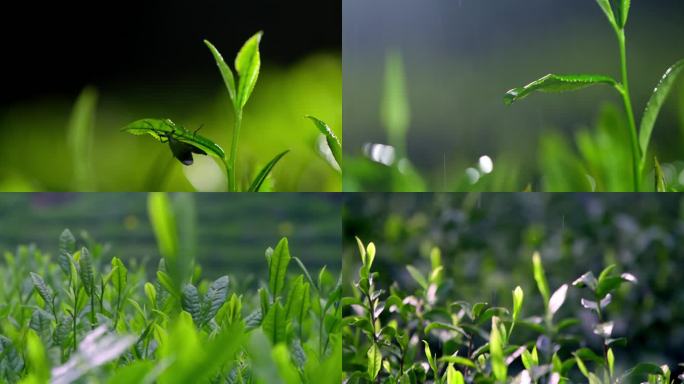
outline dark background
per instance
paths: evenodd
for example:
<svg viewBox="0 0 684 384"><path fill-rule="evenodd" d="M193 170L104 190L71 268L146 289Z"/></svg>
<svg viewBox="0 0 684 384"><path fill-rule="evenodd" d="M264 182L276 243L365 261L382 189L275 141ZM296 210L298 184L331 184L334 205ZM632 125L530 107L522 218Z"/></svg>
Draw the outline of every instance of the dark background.
<svg viewBox="0 0 684 384"><path fill-rule="evenodd" d="M208 39L230 60L253 31L265 30L261 51L268 52L268 64L289 64L308 53L315 51L339 51L341 46L341 3L336 1L287 1L271 0L241 1L195 0L191 1L173 0L168 1L154 0L150 1L55 2L14 2L12 12L4 11L5 21L11 19L12 23L2 23L4 75L8 76L3 83L2 102L32 98L44 93L65 93L74 97L87 83L99 86L142 77L147 81L168 81L169 76L182 77L192 74L197 82L196 70L213 61L201 40ZM198 80L209 76L212 81L216 73L205 70Z"/></svg>
<svg viewBox="0 0 684 384"><path fill-rule="evenodd" d="M507 90L524 85L548 73L598 73L620 77L618 45L612 29L595 0L421 0L344 0L343 5L343 113L345 121L345 157L361 156L364 143L387 143L387 135L380 118L385 60L388 51L398 51L403 55L411 120L407 135L408 157L430 184L429 190L443 190L444 180L457 180L485 154L493 158L495 170L503 164L515 167L520 176L516 183L498 191L519 191L540 177L542 159L538 151L540 139L550 132L559 132L569 141L581 129L594 130L602 105L608 103L622 111L621 100L610 87L597 87L566 94L534 95L507 108L502 97ZM666 69L684 56L684 0L636 0L632 2L626 31L630 85L636 119L640 119L647 100ZM681 160L681 147L684 140L684 119L681 106L684 101L684 79L680 79L664 105L654 130L651 148L663 164ZM345 171L345 180L355 174Z"/></svg>

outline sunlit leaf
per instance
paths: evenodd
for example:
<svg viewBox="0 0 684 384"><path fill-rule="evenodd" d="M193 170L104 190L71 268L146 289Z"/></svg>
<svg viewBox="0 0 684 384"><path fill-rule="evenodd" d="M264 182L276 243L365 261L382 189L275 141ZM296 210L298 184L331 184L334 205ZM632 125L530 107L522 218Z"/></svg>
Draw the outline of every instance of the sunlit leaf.
<svg viewBox="0 0 684 384"><path fill-rule="evenodd" d="M220 72L232 103L237 106L235 83L234 76L232 71L223 58L219 51L208 40L204 40L205 45L209 48L215 60Z"/></svg>
<svg viewBox="0 0 684 384"><path fill-rule="evenodd" d="M237 103L239 110L244 107L254 88L258 78L261 62L260 60L259 45L263 32L260 31L248 39L240 50L235 61L235 67L239 77L237 88Z"/></svg>
<svg viewBox="0 0 684 384"><path fill-rule="evenodd" d="M277 164L281 159L283 157L290 151L287 150L277 155L268 163L264 167L257 175L248 189L249 192L259 192L264 182Z"/></svg>

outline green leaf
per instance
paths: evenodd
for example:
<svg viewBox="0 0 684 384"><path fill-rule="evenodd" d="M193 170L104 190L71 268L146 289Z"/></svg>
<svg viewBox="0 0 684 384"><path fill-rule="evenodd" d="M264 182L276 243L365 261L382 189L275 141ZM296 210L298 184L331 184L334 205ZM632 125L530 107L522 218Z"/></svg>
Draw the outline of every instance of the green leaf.
<svg viewBox="0 0 684 384"><path fill-rule="evenodd" d="M367 353L368 362L367 369L368 374L373 381L375 380L381 368L382 364L382 355L379 348L376 344L372 344Z"/></svg>
<svg viewBox="0 0 684 384"><path fill-rule="evenodd" d="M513 321L517 320L521 309L524 297L524 294L522 289L519 285L514 289L513 294Z"/></svg>
<svg viewBox="0 0 684 384"><path fill-rule="evenodd" d="M203 302L202 324L209 322L216 314L221 306L226 302L229 282L228 276L222 276L214 281L208 289Z"/></svg>
<svg viewBox="0 0 684 384"><path fill-rule="evenodd" d="M261 62L260 60L259 45L263 32L260 31L247 40L237 55L235 62L235 67L239 77L237 92L237 105L240 110L244 107L254 88L258 78Z"/></svg>
<svg viewBox="0 0 684 384"><path fill-rule="evenodd" d="M630 6L630 0L619 0L619 8L620 22L620 26L623 30L625 27L627 22Z"/></svg>
<svg viewBox="0 0 684 384"><path fill-rule="evenodd" d="M425 334L429 334L432 330L437 329L449 330L455 332L459 333L464 336L468 336L466 332L461 328L457 326L437 321L430 322L425 328L424 331Z"/></svg>
<svg viewBox="0 0 684 384"><path fill-rule="evenodd" d="M262 327L264 332L269 338L273 345L276 345L287 341L287 320L285 311L278 298L275 302L272 304L263 320Z"/></svg>
<svg viewBox="0 0 684 384"><path fill-rule="evenodd" d="M121 260L117 257L113 257L111 262L112 268L112 278L111 276L112 283L118 295L122 294L126 287L127 281L127 270L125 266Z"/></svg>
<svg viewBox="0 0 684 384"><path fill-rule="evenodd" d="M464 378L461 372L455 369L452 364L448 364L446 375L447 379L447 384L465 384Z"/></svg>
<svg viewBox="0 0 684 384"><path fill-rule="evenodd" d="M36 381L38 383L47 383L50 376L50 371L45 348L39 336L32 329L28 329L26 336L26 353L28 369L32 376Z"/></svg>
<svg viewBox="0 0 684 384"><path fill-rule="evenodd" d="M406 133L409 127L410 117L410 111L407 93L403 60L401 55L398 51L387 52L386 60L383 99L382 97L381 106L382 122L389 136L389 144L397 150L398 157L402 158L406 156L405 150L406 142Z"/></svg>
<svg viewBox="0 0 684 384"><path fill-rule="evenodd" d="M235 82L233 73L229 66L227 65L222 56L212 43L211 44L208 40L204 40L205 45L209 48L215 60L225 84L226 88L228 91L231 101L235 108L236 104L236 97Z"/></svg>
<svg viewBox="0 0 684 384"><path fill-rule="evenodd" d="M148 213L157 242L159 250L165 261L168 266L175 263L178 251L178 237L177 233L174 213L169 198L165 193L153 192L148 195Z"/></svg>
<svg viewBox="0 0 684 384"><path fill-rule="evenodd" d="M684 58L667 69L654 90L646 106L640 123L639 136L639 141L642 157L641 165L643 169L648 147L653 129L661 108L674 85L677 78L684 69Z"/></svg>
<svg viewBox="0 0 684 384"><path fill-rule="evenodd" d="M286 316L289 321L295 321L302 326L303 316L308 310L309 300L309 284L304 281L304 277L300 275L295 280L288 295L286 305Z"/></svg>
<svg viewBox="0 0 684 384"><path fill-rule="evenodd" d="M287 269L291 258L287 238L282 238L276 246L272 255L269 267L269 288L274 298L277 298L281 293L284 286Z"/></svg>
<svg viewBox="0 0 684 384"><path fill-rule="evenodd" d="M411 265L407 265L406 268L409 273L414 280L424 289L427 290L428 287L428 283L424 276L423 276L419 270Z"/></svg>
<svg viewBox="0 0 684 384"><path fill-rule="evenodd" d="M450 364L454 364L466 366L471 368L475 368L476 366L474 362L467 358L459 356L453 355L451 356L444 356L440 358L439 359L440 362L446 362Z"/></svg>
<svg viewBox="0 0 684 384"><path fill-rule="evenodd" d="M499 325L500 321L498 317L492 317L492 323L489 344L489 349L491 357L492 370L497 381L506 382L507 372L507 367L505 361L503 349L503 339L499 329Z"/></svg>
<svg viewBox="0 0 684 384"><path fill-rule="evenodd" d="M297 384L301 383L298 371L291 361L292 361L287 345L281 344L276 346L271 350L271 354L276 366L280 377L285 384Z"/></svg>
<svg viewBox="0 0 684 384"><path fill-rule="evenodd" d="M76 242L75 238L69 229L64 229L59 238L59 251L65 251L69 253L73 253L76 248Z"/></svg>
<svg viewBox="0 0 684 384"><path fill-rule="evenodd" d="M556 290L553 294L549 300L549 306L548 304L549 311L552 315L556 313L560 308L565 301L567 293L568 285L564 284Z"/></svg>
<svg viewBox="0 0 684 384"><path fill-rule="evenodd" d="M80 277L82 281L87 294L92 297L94 289L94 270L90 253L87 248L82 248L80 255L79 262L79 271ZM90 310L94 310L94 308Z"/></svg>
<svg viewBox="0 0 684 384"><path fill-rule="evenodd" d="M168 119L143 119L132 122L121 130L134 135L143 135L148 134L160 142L166 142L166 136L169 136L176 140L193 146L204 151L206 153L223 161L225 160L225 152L221 147L210 139L203 136L196 132L192 132Z"/></svg>
<svg viewBox="0 0 684 384"><path fill-rule="evenodd" d="M614 374L614 360L615 360L613 352L611 348L609 348L606 354L606 357L610 374L612 377Z"/></svg>
<svg viewBox="0 0 684 384"><path fill-rule="evenodd" d="M268 163L262 169L255 178L247 191L251 192L259 192L264 182L278 162L290 151L287 150L277 155Z"/></svg>
<svg viewBox="0 0 684 384"><path fill-rule="evenodd" d="M608 76L587 74L565 75L549 74L523 87L511 89L505 94L504 99L505 104L509 105L528 96L530 94L536 91L545 92L561 92L578 90L590 86L598 84L606 84L616 87L617 83L614 79Z"/></svg>
<svg viewBox="0 0 684 384"><path fill-rule="evenodd" d="M662 375L663 373L661 367L655 364L647 363L640 363L635 366L624 373L623 378L624 379L636 377L637 378L643 378L648 375Z"/></svg>
<svg viewBox="0 0 684 384"><path fill-rule="evenodd" d="M183 309L191 315L194 322L198 327L202 324L201 308L200 297L197 289L194 285L190 284L184 284L182 291L182 299L181 303Z"/></svg>
<svg viewBox="0 0 684 384"><path fill-rule="evenodd" d="M658 192L667 192L667 188L664 173L657 159L658 158L654 156L655 178L655 190Z"/></svg>
<svg viewBox="0 0 684 384"><path fill-rule="evenodd" d="M86 87L79 96L74 106L69 122L67 132L67 143L71 152L75 183L75 187L80 191L86 192L94 190L95 186L93 168L92 145L93 147L93 133L95 121L95 112L98 95L96 90L91 87Z"/></svg>
<svg viewBox="0 0 684 384"><path fill-rule="evenodd" d="M38 293L42 298L45 301L46 305L51 307L53 304L53 297L51 289L49 288L40 275L36 274L37 273L30 272L30 274L34 287Z"/></svg>
<svg viewBox="0 0 684 384"><path fill-rule="evenodd" d="M437 377L438 373L437 366L435 362L434 356L432 355L431 350L427 341L423 340L424 346L424 352L427 359L430 367L433 371L434 376Z"/></svg>
<svg viewBox="0 0 684 384"><path fill-rule="evenodd" d="M537 251L533 255L533 266L534 278L537 284L538 288L544 299L545 306L548 308L548 304L550 300L550 292L541 260L541 256Z"/></svg>
<svg viewBox="0 0 684 384"><path fill-rule="evenodd" d="M342 167L342 148L339 140L327 123L311 115L305 116L310 119L322 134L326 136L326 141L336 162L338 167ZM335 167L332 163L331 166Z"/></svg>
<svg viewBox="0 0 684 384"><path fill-rule="evenodd" d="M596 0L598 5L600 6L607 18L613 28L616 29L618 28L618 25L610 3L610 0Z"/></svg>

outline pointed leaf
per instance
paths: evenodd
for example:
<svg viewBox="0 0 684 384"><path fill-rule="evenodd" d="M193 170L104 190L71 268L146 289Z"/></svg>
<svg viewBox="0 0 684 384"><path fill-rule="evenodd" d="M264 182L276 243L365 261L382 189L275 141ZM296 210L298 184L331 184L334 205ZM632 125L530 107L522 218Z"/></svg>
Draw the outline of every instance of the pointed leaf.
<svg viewBox="0 0 684 384"><path fill-rule="evenodd" d="M219 51L208 40L204 40L205 45L209 48L215 60L218 67L231 100L234 106L236 105L236 97L235 82L233 73L229 66L227 65Z"/></svg>
<svg viewBox="0 0 684 384"><path fill-rule="evenodd" d="M279 242L274 250L269 267L269 288L274 298L280 296L285 283L287 268L291 258L287 238L282 238Z"/></svg>
<svg viewBox="0 0 684 384"><path fill-rule="evenodd" d="M264 332L272 343L273 345L277 345L279 343L285 342L287 338L287 320L285 311L278 298L275 303L270 306L266 315L263 320L262 327Z"/></svg>
<svg viewBox="0 0 684 384"><path fill-rule="evenodd" d="M670 91L675 83L675 81L684 69L684 58L667 69L654 90L648 102L640 123L639 136L639 140L642 156L642 167L646 157L651 135L657 118L661 108Z"/></svg>
<svg viewBox="0 0 684 384"><path fill-rule="evenodd" d="M342 148L339 140L332 130L326 123L319 119L310 115L305 116L310 119L323 135L325 135L328 146L329 147L338 166L342 166Z"/></svg>
<svg viewBox="0 0 684 384"><path fill-rule="evenodd" d="M618 0L619 1L619 5L620 25L623 30L626 25L628 17L630 6L630 0Z"/></svg>
<svg viewBox="0 0 684 384"><path fill-rule="evenodd" d="M85 289L87 294L91 297L93 295L94 285L94 270L90 253L87 248L82 248L80 255L79 262L79 273Z"/></svg>
<svg viewBox="0 0 684 384"><path fill-rule="evenodd" d="M222 276L214 281L208 289L203 302L203 306L202 323L206 323L213 319L219 309L226 302L229 282L228 276Z"/></svg>
<svg viewBox="0 0 684 384"><path fill-rule="evenodd" d="M667 192L667 188L664 173L659 162L658 163L657 157L654 156L655 179L655 190L658 192Z"/></svg>
<svg viewBox="0 0 684 384"><path fill-rule="evenodd" d="M524 294L522 289L519 285L514 289L513 294L513 319L515 322L518 318L523 301L524 297Z"/></svg>
<svg viewBox="0 0 684 384"><path fill-rule="evenodd" d="M375 380L381 368L382 362L382 355L379 348L376 344L372 344L367 353L368 363L367 367L367 371L372 381L376 381Z"/></svg>
<svg viewBox="0 0 684 384"><path fill-rule="evenodd" d="M48 306L52 306L53 302L53 297L51 289L49 288L40 275L36 274L37 273L30 272L31 279L36 290Z"/></svg>
<svg viewBox="0 0 684 384"><path fill-rule="evenodd" d="M617 29L618 27L617 23L612 7L610 3L610 0L596 0L599 6L600 6L610 23L613 28Z"/></svg>
<svg viewBox="0 0 684 384"><path fill-rule="evenodd" d="M498 317L492 317L491 334L490 332L489 347L491 359L492 370L496 379L501 382L505 382L507 375L507 367L504 360L503 343L503 339L499 329L499 324L500 322Z"/></svg>
<svg viewBox="0 0 684 384"><path fill-rule="evenodd" d="M260 60L259 45L263 32L260 31L247 40L237 55L235 62L235 67L239 77L237 91L237 105L240 110L244 107L254 88L258 78L261 62Z"/></svg>
<svg viewBox="0 0 684 384"><path fill-rule="evenodd" d="M601 75L586 74L570 75L563 75L549 74L533 82L522 87L509 90L504 97L505 104L509 105L516 101L524 98L535 91L546 92L561 92L578 90L590 86L598 84L607 84L615 87L618 83L610 77Z"/></svg>
<svg viewBox="0 0 684 384"><path fill-rule="evenodd" d="M290 151L287 150L277 155L268 163L263 168L258 174L253 181L248 190L250 192L259 192L264 182L267 178L273 169L280 160L283 157Z"/></svg>
<svg viewBox="0 0 684 384"><path fill-rule="evenodd" d="M193 146L204 151L204 152L221 160L224 161L225 153L221 147L210 139L203 136L196 132L192 132L168 119L142 119L131 123L121 130L134 135L141 135L148 134L160 142L166 141L166 136L169 136L176 140Z"/></svg>
<svg viewBox="0 0 684 384"><path fill-rule="evenodd" d="M194 322L197 326L200 326L202 322L201 309L200 299L199 294L197 289L194 285L190 284L184 284L182 291L182 308L191 315Z"/></svg>
<svg viewBox="0 0 684 384"><path fill-rule="evenodd" d="M533 266L534 278L537 284L539 290L548 308L548 304L550 299L550 292L541 260L540 252L535 252L533 255Z"/></svg>
<svg viewBox="0 0 684 384"><path fill-rule="evenodd" d="M420 271L416 268L411 265L407 265L406 268L409 273L414 280L424 289L428 289L428 285L427 281Z"/></svg>
<svg viewBox="0 0 684 384"><path fill-rule="evenodd" d="M564 284L558 289L554 293L551 297L549 303L549 309L551 314L555 314L560 308L565 301L567 293L568 285Z"/></svg>
<svg viewBox="0 0 684 384"><path fill-rule="evenodd" d="M461 372L455 369L452 364L448 364L446 375L447 379L447 384L465 384L464 378Z"/></svg>

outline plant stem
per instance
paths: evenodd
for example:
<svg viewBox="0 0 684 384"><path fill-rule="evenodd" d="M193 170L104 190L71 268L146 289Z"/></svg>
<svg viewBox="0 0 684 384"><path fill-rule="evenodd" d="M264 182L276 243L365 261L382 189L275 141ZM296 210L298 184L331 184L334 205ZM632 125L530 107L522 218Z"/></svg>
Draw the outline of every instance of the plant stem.
<svg viewBox="0 0 684 384"><path fill-rule="evenodd" d="M235 165L237 156L239 139L242 119L242 111L236 108L235 113L235 122L234 126L232 142L230 152L230 157L228 161L228 187L230 192L237 192L236 177L236 169Z"/></svg>
<svg viewBox="0 0 684 384"><path fill-rule="evenodd" d="M621 94L628 121L631 145L632 149L632 165L633 185L635 193L639 191L640 177L640 167L639 165L641 156L638 142L636 125L629 90L627 69L626 54L625 33L623 28L616 31L618 40L620 53L621 75Z"/></svg>

